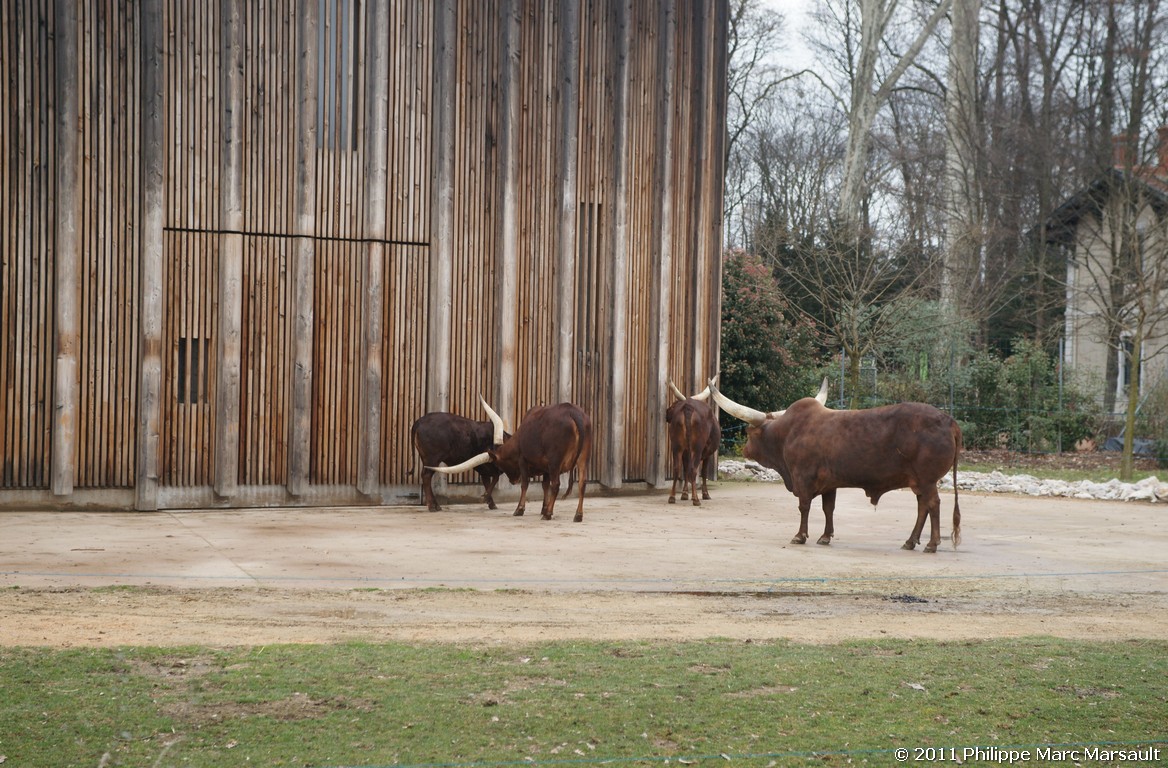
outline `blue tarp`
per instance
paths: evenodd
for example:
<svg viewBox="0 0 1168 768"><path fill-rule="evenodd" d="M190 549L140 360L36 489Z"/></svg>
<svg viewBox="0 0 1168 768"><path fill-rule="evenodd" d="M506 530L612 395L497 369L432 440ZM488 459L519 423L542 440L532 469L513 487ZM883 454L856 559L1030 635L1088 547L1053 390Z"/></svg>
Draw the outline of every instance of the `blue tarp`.
<svg viewBox="0 0 1168 768"><path fill-rule="evenodd" d="M1133 445L1133 455L1150 457L1154 456L1154 441L1146 438L1134 438ZM1124 438L1121 436L1107 438L1102 445L1102 450L1107 451L1123 451Z"/></svg>

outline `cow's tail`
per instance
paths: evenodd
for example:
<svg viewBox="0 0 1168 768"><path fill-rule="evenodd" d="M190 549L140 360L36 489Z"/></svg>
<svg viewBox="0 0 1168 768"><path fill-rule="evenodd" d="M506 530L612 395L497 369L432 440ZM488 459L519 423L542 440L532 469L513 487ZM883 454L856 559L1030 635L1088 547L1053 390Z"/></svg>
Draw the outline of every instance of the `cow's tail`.
<svg viewBox="0 0 1168 768"><path fill-rule="evenodd" d="M957 469L958 462L963 446L963 439L959 425L954 421L952 429L954 438L954 457L952 471L954 498L954 503L951 540L954 550L960 544L961 518L958 496Z"/></svg>
<svg viewBox="0 0 1168 768"><path fill-rule="evenodd" d="M560 498L563 499L569 496L573 487L574 478L579 460L581 452L584 448L586 438L581 424L577 422L576 425L577 434L576 445L576 450L571 463L571 468L568 473L568 484L566 489Z"/></svg>

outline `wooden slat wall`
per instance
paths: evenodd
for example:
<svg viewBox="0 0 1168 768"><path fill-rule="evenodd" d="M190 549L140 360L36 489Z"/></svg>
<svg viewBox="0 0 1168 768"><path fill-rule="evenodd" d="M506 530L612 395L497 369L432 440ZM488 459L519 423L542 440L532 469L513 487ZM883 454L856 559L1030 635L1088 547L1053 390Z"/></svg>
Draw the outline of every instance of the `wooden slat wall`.
<svg viewBox="0 0 1168 768"><path fill-rule="evenodd" d="M434 2L406 3L390 1L389 79L390 85L389 101L387 225L387 240L398 243L428 244L430 236L430 195L431 165L430 161L431 107L433 80L432 52L434 29Z"/></svg>
<svg viewBox="0 0 1168 768"><path fill-rule="evenodd" d="M518 300L513 314L517 325L516 380L516 409L519 416L532 407L558 402L555 386L556 362L556 328L553 323L557 274L556 256L558 229L552 212L558 209L556 171L559 162L558 117L561 107L558 97L559 30L557 17L543 0L525 0L521 5L520 82L518 140L518 237L517 250Z"/></svg>
<svg viewBox="0 0 1168 768"><path fill-rule="evenodd" d="M219 190L218 183L220 163L219 118L222 108L218 86L221 57L219 3L189 3L176 0L165 4L164 21L170 43L166 75L169 86L165 96L168 104L166 181L167 189L165 227L169 229L210 231L219 229Z"/></svg>
<svg viewBox="0 0 1168 768"><path fill-rule="evenodd" d="M410 439L410 427L422 413L418 404L423 401L422 394L426 391L428 370L426 318L428 314L427 299L430 293L428 260L429 249L423 246L393 245L388 248L383 272L385 285L384 314L382 326L387 343L383 347L383 369L387 383L385 402L382 411L382 445L380 481L385 484L412 484L420 481L421 468Z"/></svg>
<svg viewBox="0 0 1168 768"><path fill-rule="evenodd" d="M592 418L595 433L589 473L592 478L600 478L600 469L608 465L608 439L603 433L612 421L609 346L612 340L609 330L611 317L612 245L611 235L616 203L613 193L612 160L615 150L610 106L616 95L608 68L612 60L613 32L609 27L609 3L604 0L586 0L581 3L578 174L577 185L578 193L576 303L576 323L575 400Z"/></svg>
<svg viewBox="0 0 1168 768"><path fill-rule="evenodd" d="M249 233L287 235L292 229L294 205L295 135L296 131L295 20L292 0L280 0L273 3L243 3L243 25L245 40L244 100L247 106L243 120L243 170L244 226ZM176 0L181 7L189 4Z"/></svg>
<svg viewBox="0 0 1168 768"><path fill-rule="evenodd" d="M214 343L217 334L218 236L204 233L168 231L164 241L164 248L169 257L164 276L164 294L162 376L164 382L160 431L160 483L169 486L205 486L211 483L211 461L214 414L212 406L216 367Z"/></svg>
<svg viewBox="0 0 1168 768"><path fill-rule="evenodd" d="M278 237L250 236L244 239L242 310L239 457L239 484L244 485L282 485L287 481L289 420L291 407L291 383L287 371L291 353L291 330L289 262L291 258L291 246L288 238Z"/></svg>
<svg viewBox="0 0 1168 768"><path fill-rule="evenodd" d="M0 348L0 488L128 488L141 476L171 488L287 487L294 496L310 485L375 490L417 482L409 425L432 403L481 419L477 395L508 400L513 427L530 407L568 397L590 413L598 431L589 476L609 482L657 478L661 368L686 389L701 385L717 358L720 119L724 6L653 0L509 0L500 4L452 0L451 76L442 75L443 3L386 1L390 34L366 37L367 0L158 0L163 13L165 188L160 262L144 261L153 277L140 287L140 83L139 5L110 0L76 6L76 59L55 55L53 0L30 0L0 8L2 154L0 158L0 319L15 342ZM63 231L54 207L71 183L56 159L67 124L53 118L60 87L77 103L77 241L77 275L53 250ZM160 338L162 386L158 414L157 468L135 468L140 354ZM77 344L54 361L56 347L72 343L54 290L77 285ZM161 329L143 336L139 292L161 286ZM668 60L662 59L664 9L676 9L676 36ZM385 157L363 135L373 117L387 125ZM377 101L386 91L365 70L372 61L388 68L388 103ZM372 366L363 354L374 317L382 327ZM52 65L76 60L78 93ZM64 383L75 355L80 383L74 400ZM222 8L241 12L239 26L223 27ZM386 178L384 193L369 181L367 162ZM450 148L451 170L442 172L437 141ZM450 85L452 113L440 108L442 83ZM379 426L380 439L361 441L370 422ZM76 421L52 411L76 403ZM225 74L229 54L242 66ZM438 202L449 182L450 208Z"/></svg>
<svg viewBox="0 0 1168 768"><path fill-rule="evenodd" d="M357 467L357 410L359 399L362 322L360 248L358 243L339 241L319 241L316 247L314 326L312 463L310 469L310 481L316 484L355 484Z"/></svg>
<svg viewBox="0 0 1168 768"><path fill-rule="evenodd" d="M631 46L629 102L630 137L626 165L639 172L630 173L629 196L628 259L627 263L629 352L627 367L627 386L624 479L643 479L648 477L651 445L661 437L652 433L650 404L655 401L652 390L655 381L657 328L652 323L656 279L654 254L658 246L656 219L659 209L654 174L660 94L658 79L658 0L633 0L630 22L632 39L637 42Z"/></svg>
<svg viewBox="0 0 1168 768"><path fill-rule="evenodd" d="M674 190L672 221L665 223L673 230L672 281L672 310L674 318L697 318L698 310L694 272L695 240L694 218L698 215L692 193L695 170L691 151L693 135L693 79L698 76L694 38L694 12L686 3L678 3L677 30L674 61L674 114L672 120L673 135L668 139L674 146L672 177ZM672 337L670 343L672 358L669 362L670 375L680 388L687 389L696 377L709 374L694 371L692 354L697 323L691 322L672 322L670 328Z"/></svg>
<svg viewBox="0 0 1168 768"><path fill-rule="evenodd" d="M134 224L138 219L138 57L126 54L137 49L135 8L113 0L105 0L78 6L79 40L80 135L81 161L78 187L84 203L80 220L79 309L80 332L78 357L80 377L78 407L76 488L132 488L135 479L138 333L138 241Z"/></svg>
<svg viewBox="0 0 1168 768"><path fill-rule="evenodd" d="M216 378L214 349L217 336L217 309L219 249L219 178L221 142L217 139L221 104L218 86L221 54L218 4L168 3L164 7L164 22L171 55L165 57L168 111L166 123L166 199L164 209L164 278L165 294L163 315L162 396L160 419L160 483L165 486L205 486L211 483ZM193 403L189 395L196 342L200 350L210 350L210 365L205 371L206 394Z"/></svg>
<svg viewBox="0 0 1168 768"><path fill-rule="evenodd" d="M0 473L0 488L45 488L49 486L54 322L52 289L55 187L55 161L52 118L54 88L52 0L5 4L0 7L0 118L0 134L5 137L0 155L0 328Z"/></svg>
<svg viewBox="0 0 1168 768"><path fill-rule="evenodd" d="M320 76L318 98L316 187L317 191L316 236L323 238L359 238L363 236L361 211L363 203L361 136L363 127L364 91L362 76L364 64L364 15L358 12L359 0L320 0L319 35ZM294 94L288 94L290 103Z"/></svg>
<svg viewBox="0 0 1168 768"><path fill-rule="evenodd" d="M497 93L501 35L498 14L479 0L460 0L457 7L455 70L454 233L452 255L452 311L450 359L451 374L449 411L480 419L487 417L477 400L480 393L491 402L498 377L496 338L497 321L495 301L497 262L495 247L498 237L498 181L496 133L499 119ZM513 426L523 414L502 413L503 418Z"/></svg>

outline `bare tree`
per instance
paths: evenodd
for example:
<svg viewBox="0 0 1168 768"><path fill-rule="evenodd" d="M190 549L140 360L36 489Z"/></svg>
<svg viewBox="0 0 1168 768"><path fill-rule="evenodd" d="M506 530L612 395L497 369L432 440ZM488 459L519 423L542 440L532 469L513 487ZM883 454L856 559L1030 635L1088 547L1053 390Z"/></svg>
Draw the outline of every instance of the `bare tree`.
<svg viewBox="0 0 1168 768"><path fill-rule="evenodd" d="M724 220L726 224L728 245L737 246L745 239L747 202L757 197L758 180L750 150L747 146L773 100L774 95L785 75L775 61L774 52L780 48L786 22L781 14L762 5L760 0L731 0L728 35L726 176L724 199Z"/></svg>
<svg viewBox="0 0 1168 768"><path fill-rule="evenodd" d="M982 135L978 107L978 53L980 0L952 0L952 18L947 79L948 85L945 95L946 149L945 178L947 205L947 235L940 289L941 301L958 314L963 314L961 297L969 295L986 270L981 256L984 240L979 155Z"/></svg>
<svg viewBox="0 0 1168 768"><path fill-rule="evenodd" d="M842 227L857 236L868 228L864 213L869 191L868 170L873 128L878 114L885 106L898 83L948 12L953 0L941 0L927 9L925 15L914 17L915 25L904 48L895 50L890 47L890 28L900 6L899 0L860 0L856 3L844 1L841 5L824 4L817 16L821 22L837 39L835 44L821 40L820 45L836 52L836 62L845 77L849 95L846 106L848 119L847 136L837 214Z"/></svg>

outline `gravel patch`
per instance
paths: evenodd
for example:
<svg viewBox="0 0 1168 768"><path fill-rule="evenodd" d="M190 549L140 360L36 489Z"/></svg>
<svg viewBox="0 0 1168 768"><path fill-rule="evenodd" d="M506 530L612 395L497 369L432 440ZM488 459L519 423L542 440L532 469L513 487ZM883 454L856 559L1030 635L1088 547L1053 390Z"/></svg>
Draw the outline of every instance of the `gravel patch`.
<svg viewBox="0 0 1168 768"><path fill-rule="evenodd" d="M979 492L1105 500L1138 501L1157 503L1168 503L1168 483L1151 476L1134 483L1127 483L1114 479L1102 483L1091 481L1068 481L1052 479L1041 479L1025 474L1005 474L996 470L988 473L958 470L957 489ZM783 482L778 473L753 461L724 460L719 463L719 471L723 477L738 480L752 480L762 482ZM948 473L938 485L942 488L952 488L952 476Z"/></svg>

